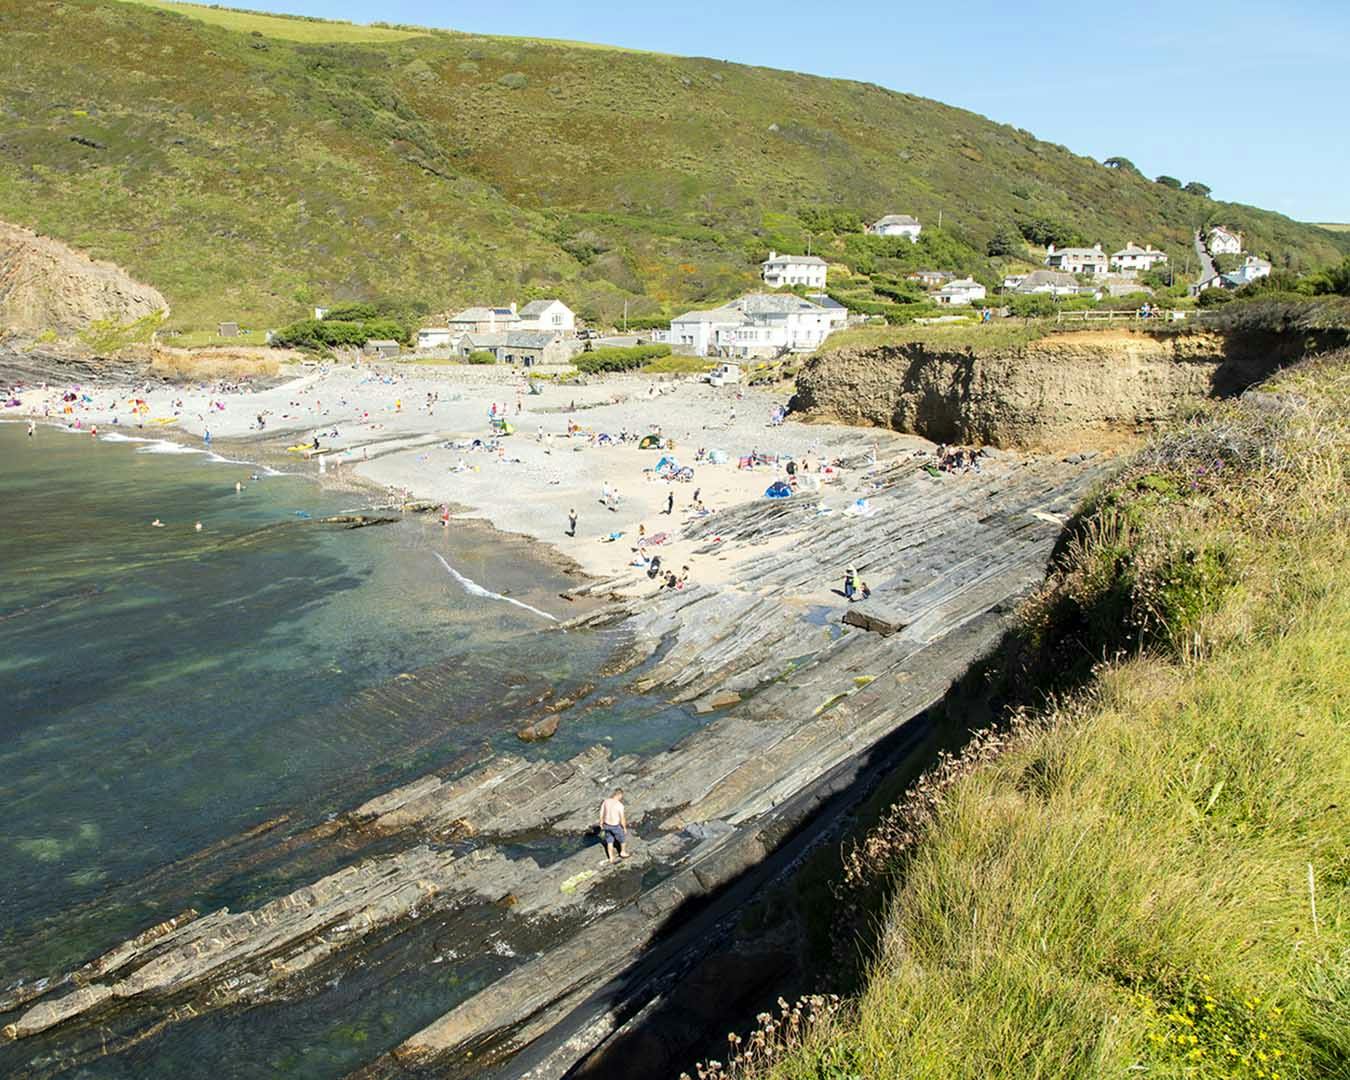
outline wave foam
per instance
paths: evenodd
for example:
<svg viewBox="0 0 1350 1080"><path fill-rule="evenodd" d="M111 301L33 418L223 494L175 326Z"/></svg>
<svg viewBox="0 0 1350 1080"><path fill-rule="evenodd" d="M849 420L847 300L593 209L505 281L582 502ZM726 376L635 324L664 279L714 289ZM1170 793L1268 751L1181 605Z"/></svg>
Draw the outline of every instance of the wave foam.
<svg viewBox="0 0 1350 1080"><path fill-rule="evenodd" d="M465 591L471 595L489 599L501 600L514 605L556 623L557 618L550 614L523 602L491 591L461 574L438 552L432 552L447 571Z"/></svg>

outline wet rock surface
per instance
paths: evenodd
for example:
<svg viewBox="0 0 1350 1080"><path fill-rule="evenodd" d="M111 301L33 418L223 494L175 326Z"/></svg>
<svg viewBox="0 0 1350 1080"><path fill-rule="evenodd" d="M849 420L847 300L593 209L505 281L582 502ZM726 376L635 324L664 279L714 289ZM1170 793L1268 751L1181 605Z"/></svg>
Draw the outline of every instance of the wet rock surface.
<svg viewBox="0 0 1350 1080"><path fill-rule="evenodd" d="M751 887L756 869L795 842L819 809L844 790L877 747L903 734L1000 635L1017 600L1039 581L1062 522L1106 465L1099 457L1080 462L1001 455L984 472L932 478L908 457L871 470L868 506L857 514L823 513L823 497L805 494L780 504L750 503L706 518L695 534L747 553L721 586L693 585L596 607L561 629L621 625L632 637L629 686L708 717L701 728L658 753L617 755L598 744L556 761L525 745L516 753L467 753L464 761L369 799L322 828L325 842L351 851L350 864L245 911L190 912L149 929L81 968L14 990L0 1005L8 1039L24 1040L71 1033L71 1063L103 1052L94 1033L110 1024L134 1040L208 1011L313 995L373 946L427 918L444 922L443 940L467 952L482 948L481 925L469 916L491 905L500 941L549 941L360 1072L374 1078L429 1064L441 1075L477 1075L488 1062L509 1074L515 1054L534 1046L529 1075L556 1075L627 1022L602 1000L618 984L628 1005L658 991L633 972L635 958L671 949L682 925ZM594 834L597 805L616 786L626 790L632 858L609 865ZM584 691L563 702L538 694L538 711L518 731L543 739L592 705ZM831 588L853 564L872 587L872 599L849 607ZM250 837L261 858L287 841ZM604 597L617 583L600 581L578 591Z"/></svg>

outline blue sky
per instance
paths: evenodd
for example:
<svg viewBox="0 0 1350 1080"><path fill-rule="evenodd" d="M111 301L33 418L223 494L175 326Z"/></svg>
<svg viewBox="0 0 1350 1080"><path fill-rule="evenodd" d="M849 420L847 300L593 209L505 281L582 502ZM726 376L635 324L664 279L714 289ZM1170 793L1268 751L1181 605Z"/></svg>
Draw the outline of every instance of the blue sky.
<svg viewBox="0 0 1350 1080"><path fill-rule="evenodd" d="M803 4L790 0L688 0L667 4L611 0L500 0L493 4L404 0L224 0L231 6L368 22L380 20L479 32L574 39L743 62L868 81L968 108L1089 156L1127 156L1149 175L1166 174L1211 185L1215 196L1278 210L1302 221L1350 221L1350 0L1229 0L1080 4L970 0L966 4L864 0Z"/></svg>

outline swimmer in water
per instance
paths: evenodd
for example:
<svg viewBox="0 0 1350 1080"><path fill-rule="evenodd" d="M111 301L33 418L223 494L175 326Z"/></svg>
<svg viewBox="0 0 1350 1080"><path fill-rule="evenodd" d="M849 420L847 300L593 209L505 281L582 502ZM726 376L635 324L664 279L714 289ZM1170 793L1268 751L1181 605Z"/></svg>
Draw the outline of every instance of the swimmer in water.
<svg viewBox="0 0 1350 1080"><path fill-rule="evenodd" d="M242 482L236 481L235 487L236 493L242 493L243 488Z"/></svg>
<svg viewBox="0 0 1350 1080"><path fill-rule="evenodd" d="M163 522L157 518L151 522L151 527L165 527Z"/></svg>
<svg viewBox="0 0 1350 1080"><path fill-rule="evenodd" d="M197 521L194 526L194 530L198 532L202 531L203 527L202 523L199 521Z"/></svg>

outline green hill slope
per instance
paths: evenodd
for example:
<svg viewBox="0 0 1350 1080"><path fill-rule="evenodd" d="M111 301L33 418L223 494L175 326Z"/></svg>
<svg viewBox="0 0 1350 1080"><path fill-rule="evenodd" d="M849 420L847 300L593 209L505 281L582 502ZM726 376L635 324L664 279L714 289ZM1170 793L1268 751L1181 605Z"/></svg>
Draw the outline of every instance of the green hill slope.
<svg viewBox="0 0 1350 1080"><path fill-rule="evenodd" d="M1095 163L968 112L868 85L724 63L551 42L278 18L177 4L86 0L0 1L0 146L0 219L34 228L121 264L170 298L177 326L202 326L226 317L254 326L294 319L312 304L347 299L419 301L435 312L462 303L558 294L590 317L611 317L628 301L635 316L727 296L752 283L767 246L789 251L809 241L800 215L813 209L915 213L930 228L943 211L945 249L982 263L986 241L998 230L1038 218L1112 246L1130 239L1165 246L1183 260L1191 227L1208 218L1240 225L1252 246L1299 267L1339 261L1350 238L1251 208L1213 203ZM843 253L843 237L822 230L812 250Z"/></svg>

